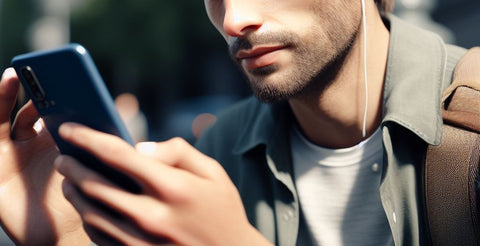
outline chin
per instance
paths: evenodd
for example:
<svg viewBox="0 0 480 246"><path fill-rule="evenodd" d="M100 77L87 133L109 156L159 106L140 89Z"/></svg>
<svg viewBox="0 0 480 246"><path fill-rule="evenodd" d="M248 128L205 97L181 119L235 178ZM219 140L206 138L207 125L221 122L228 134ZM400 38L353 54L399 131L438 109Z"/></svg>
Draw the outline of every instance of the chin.
<svg viewBox="0 0 480 246"><path fill-rule="evenodd" d="M269 65L253 69L249 70L248 72L251 76L256 77L265 77L273 74L279 70L277 65L273 64Z"/></svg>

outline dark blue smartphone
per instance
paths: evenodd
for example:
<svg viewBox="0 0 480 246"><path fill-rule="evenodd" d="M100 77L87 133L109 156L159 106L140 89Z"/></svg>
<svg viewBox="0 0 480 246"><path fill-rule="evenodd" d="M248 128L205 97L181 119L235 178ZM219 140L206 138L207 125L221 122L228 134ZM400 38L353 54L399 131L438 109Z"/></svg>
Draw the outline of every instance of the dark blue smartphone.
<svg viewBox="0 0 480 246"><path fill-rule="evenodd" d="M87 50L79 44L70 44L58 49L28 53L14 57L11 62L28 96L30 97L62 154L71 155L93 170L101 174L116 184L129 191L136 193L140 192L140 187L133 179L114 169L108 167L87 152L64 141L58 134L58 127L65 122L76 122L97 130L118 136L133 145L133 141L122 121L115 107L114 102L95 65Z"/></svg>

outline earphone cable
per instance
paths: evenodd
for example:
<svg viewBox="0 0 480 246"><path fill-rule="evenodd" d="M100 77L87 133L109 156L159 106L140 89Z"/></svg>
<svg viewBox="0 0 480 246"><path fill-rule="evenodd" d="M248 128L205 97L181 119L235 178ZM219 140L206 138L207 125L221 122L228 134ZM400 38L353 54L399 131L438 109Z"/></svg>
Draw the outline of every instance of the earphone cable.
<svg viewBox="0 0 480 246"><path fill-rule="evenodd" d="M366 136L366 125L368 110L368 92L367 61L367 32L366 21L365 4L365 0L361 0L362 6L362 16L363 38L363 59L364 75L365 97L364 113L363 118L362 133L362 137L365 138Z"/></svg>

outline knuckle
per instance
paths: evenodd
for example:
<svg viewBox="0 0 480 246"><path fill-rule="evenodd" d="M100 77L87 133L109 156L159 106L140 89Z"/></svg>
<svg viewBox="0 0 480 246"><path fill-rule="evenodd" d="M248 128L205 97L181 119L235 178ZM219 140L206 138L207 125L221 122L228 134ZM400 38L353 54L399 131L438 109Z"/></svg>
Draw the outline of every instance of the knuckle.
<svg viewBox="0 0 480 246"><path fill-rule="evenodd" d="M175 137L167 141L174 150L180 150L184 148L187 146L187 142L183 138L177 137Z"/></svg>
<svg viewBox="0 0 480 246"><path fill-rule="evenodd" d="M160 211L160 209L152 209L150 215L146 217L145 218L141 223L143 228L154 228L159 225L157 224L164 223L167 221L167 217L163 211Z"/></svg>
<svg viewBox="0 0 480 246"><path fill-rule="evenodd" d="M82 182L81 181L80 187L83 192L84 193L88 196L95 197L95 195L101 191L103 181L102 183L102 180L97 176L99 175L91 174Z"/></svg>
<svg viewBox="0 0 480 246"><path fill-rule="evenodd" d="M96 213L89 209L84 209L81 213L84 223L88 224L89 225L94 225L96 224L96 220L98 216Z"/></svg>
<svg viewBox="0 0 480 246"><path fill-rule="evenodd" d="M209 177L215 180L220 179L222 179L229 176L221 164L217 161L216 160L209 157L206 157L205 162L204 169L208 171L209 173Z"/></svg>
<svg viewBox="0 0 480 246"><path fill-rule="evenodd" d="M162 235L162 227L168 226L172 224L171 221L171 216L168 216L172 213L164 206L159 206L155 201L151 201L151 205L150 207L148 216L137 216L136 223L142 228L152 234L157 235ZM152 198L147 198L150 199Z"/></svg>
<svg viewBox="0 0 480 246"><path fill-rule="evenodd" d="M192 195L194 194L193 189L199 185L193 185L189 182L181 181L175 183L175 184L176 185L171 188L170 197L171 201L176 202L174 203L189 204L192 199Z"/></svg>
<svg viewBox="0 0 480 246"><path fill-rule="evenodd" d="M182 205L186 205L191 203L194 198L196 194L195 190L202 184L198 182L192 182L189 178L183 177L168 184L163 186L161 191L157 194L162 197L162 200L169 204Z"/></svg>

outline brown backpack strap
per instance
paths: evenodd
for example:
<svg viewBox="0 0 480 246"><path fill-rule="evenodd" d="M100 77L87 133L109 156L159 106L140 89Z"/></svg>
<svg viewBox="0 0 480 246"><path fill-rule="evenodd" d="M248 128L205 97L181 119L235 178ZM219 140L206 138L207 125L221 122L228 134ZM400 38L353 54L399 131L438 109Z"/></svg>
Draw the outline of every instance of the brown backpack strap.
<svg viewBox="0 0 480 246"><path fill-rule="evenodd" d="M473 48L457 64L452 85L445 90L442 100L442 113L444 120L442 143L438 146L429 146L427 151L425 167L425 193L426 209L432 245L480 245L479 200L477 189L479 179L480 135L480 48Z"/></svg>
<svg viewBox="0 0 480 246"><path fill-rule="evenodd" d="M476 89L478 91L480 91L480 47L474 47L469 50L461 59L457 64L454 73L454 77L452 82L449 87L444 90L442 97L442 104L450 97L457 87L464 86Z"/></svg>
<svg viewBox="0 0 480 246"><path fill-rule="evenodd" d="M479 98L480 88L480 47L476 47L469 50L465 56L459 61L455 69L453 82L444 92L442 96L442 115L445 123L460 127L480 133L480 102ZM454 92L462 90L458 94L461 94L462 100L452 104L452 100Z"/></svg>

